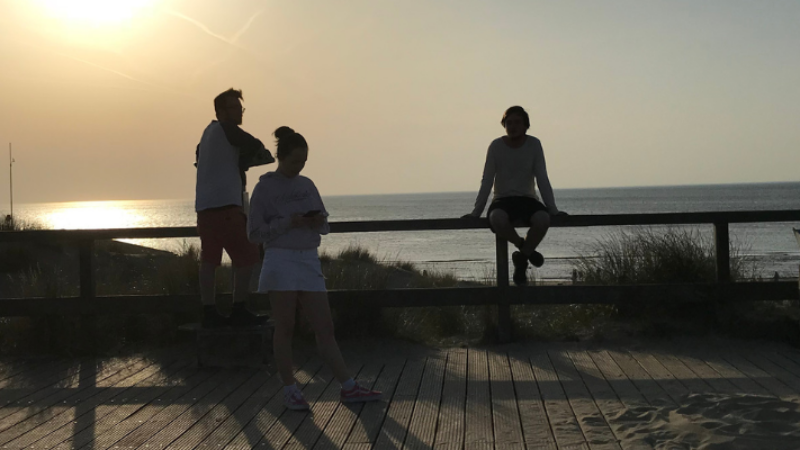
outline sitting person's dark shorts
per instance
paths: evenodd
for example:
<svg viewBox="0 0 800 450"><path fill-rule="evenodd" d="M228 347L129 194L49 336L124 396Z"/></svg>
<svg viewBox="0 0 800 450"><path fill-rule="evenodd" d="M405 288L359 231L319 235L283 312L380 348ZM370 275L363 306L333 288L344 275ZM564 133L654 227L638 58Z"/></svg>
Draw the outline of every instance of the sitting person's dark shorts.
<svg viewBox="0 0 800 450"><path fill-rule="evenodd" d="M494 209L499 209L505 212L509 217L509 222L513 224L518 224L521 226L529 226L531 217L538 211L543 211L547 212L547 207L536 199L529 197L503 197L492 202L487 213L488 218ZM490 227L494 233L495 231L490 220Z"/></svg>

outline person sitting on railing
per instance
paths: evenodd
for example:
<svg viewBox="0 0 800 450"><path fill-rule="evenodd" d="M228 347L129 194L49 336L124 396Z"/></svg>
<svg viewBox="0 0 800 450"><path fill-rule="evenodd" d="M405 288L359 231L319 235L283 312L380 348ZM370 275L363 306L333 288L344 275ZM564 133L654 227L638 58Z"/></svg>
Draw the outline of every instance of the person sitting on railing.
<svg viewBox="0 0 800 450"><path fill-rule="evenodd" d="M239 326L251 326L264 324L265 319L255 315L246 308L253 268L259 262L260 256L258 247L248 241L246 227L246 182L245 171L251 166L275 161L260 141L240 128L244 110L241 103L242 93L238 90L230 89L215 97L214 104L217 120L212 121L204 131L196 152L197 179L195 209L197 213L197 227L201 242L201 262L199 276L201 299L203 306L202 326L206 329L228 325ZM220 315L217 309L215 291L215 273L222 260L223 248L231 258L234 272L233 307L231 315L227 318Z"/></svg>
<svg viewBox="0 0 800 450"><path fill-rule="evenodd" d="M300 305L314 331L319 352L341 384L341 402L363 402L381 399L382 393L361 386L350 376L334 335L334 328L325 283L317 250L321 241L321 235L330 231L325 208L315 184L308 178L300 175L308 157L308 145L304 137L288 127L280 127L274 133L277 140L277 156L279 163L276 171L262 175L253 191L248 227L250 241L264 244L265 249L263 263L258 285L258 292L268 293L274 325L273 347L276 364L284 386L284 406L294 410L304 410L310 408L296 384L292 364L292 342L297 306Z"/></svg>
<svg viewBox="0 0 800 450"><path fill-rule="evenodd" d="M545 259L536 249L546 234L550 225L550 215L565 214L558 210L547 173L543 149L538 138L525 134L530 126L529 116L521 106L512 106L504 113L501 123L507 134L493 141L488 148L481 186L472 212L462 218L477 218L482 214L490 193L494 187L494 197L487 214L492 232L514 244L519 250L512 253L512 261L514 265L513 282L518 285L528 284L526 274L529 260L535 267L541 267ZM520 237L513 226L516 222L531 226L525 238ZM538 185L544 204L536 196L534 181Z"/></svg>

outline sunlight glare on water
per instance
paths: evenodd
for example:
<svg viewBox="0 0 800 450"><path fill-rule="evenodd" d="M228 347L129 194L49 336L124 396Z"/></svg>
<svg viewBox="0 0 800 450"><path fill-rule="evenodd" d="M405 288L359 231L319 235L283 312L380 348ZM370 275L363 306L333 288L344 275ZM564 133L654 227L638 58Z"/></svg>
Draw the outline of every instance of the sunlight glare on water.
<svg viewBox="0 0 800 450"><path fill-rule="evenodd" d="M40 219L46 228L55 229L97 229L120 228L130 228L144 226L149 222L149 218L129 208L122 202L113 201L101 202L73 202L62 204L61 208L51 210L40 215Z"/></svg>

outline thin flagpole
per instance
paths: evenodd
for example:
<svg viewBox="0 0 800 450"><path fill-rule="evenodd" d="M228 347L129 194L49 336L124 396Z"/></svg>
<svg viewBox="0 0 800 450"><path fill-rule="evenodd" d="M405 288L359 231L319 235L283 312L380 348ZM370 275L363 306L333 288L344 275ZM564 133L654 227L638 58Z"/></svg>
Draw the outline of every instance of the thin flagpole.
<svg viewBox="0 0 800 450"><path fill-rule="evenodd" d="M13 172L12 170L14 161L12 155L12 143L9 143L9 171L10 193L10 215L13 219Z"/></svg>

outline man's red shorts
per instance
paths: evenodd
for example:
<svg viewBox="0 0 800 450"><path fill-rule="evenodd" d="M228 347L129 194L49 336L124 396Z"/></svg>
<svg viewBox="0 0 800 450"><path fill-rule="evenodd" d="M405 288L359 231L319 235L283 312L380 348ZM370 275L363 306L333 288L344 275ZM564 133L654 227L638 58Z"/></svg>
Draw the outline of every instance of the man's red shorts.
<svg viewBox="0 0 800 450"><path fill-rule="evenodd" d="M241 207L236 205L204 210L197 213L197 227L201 242L201 261L211 263L217 266L221 264L223 248L231 258L234 267L246 267L259 263L259 251L257 246L249 241L247 237L247 218Z"/></svg>

